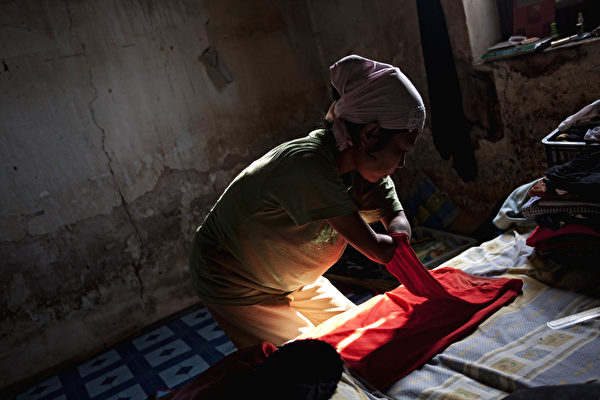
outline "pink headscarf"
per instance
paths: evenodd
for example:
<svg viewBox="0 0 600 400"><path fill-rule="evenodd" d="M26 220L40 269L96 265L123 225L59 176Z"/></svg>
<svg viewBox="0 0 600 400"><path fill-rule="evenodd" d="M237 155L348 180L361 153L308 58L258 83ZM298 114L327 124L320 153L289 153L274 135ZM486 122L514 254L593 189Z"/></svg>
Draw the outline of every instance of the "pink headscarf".
<svg viewBox="0 0 600 400"><path fill-rule="evenodd" d="M333 123L333 132L340 152L353 145L352 140L342 120L363 124L371 122L378 122L381 127L387 129L417 130L422 131L425 119L425 108L420 95L408 78L398 68L391 65L370 60L357 55L351 55L341 59L330 67L331 77L331 82L339 93L341 97L331 105L326 116L326 120Z"/></svg>

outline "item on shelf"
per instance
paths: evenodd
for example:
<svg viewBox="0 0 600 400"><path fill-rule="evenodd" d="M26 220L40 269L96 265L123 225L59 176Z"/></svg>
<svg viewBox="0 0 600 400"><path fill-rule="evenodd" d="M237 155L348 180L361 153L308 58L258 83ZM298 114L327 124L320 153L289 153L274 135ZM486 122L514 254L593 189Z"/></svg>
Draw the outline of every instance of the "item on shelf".
<svg viewBox="0 0 600 400"><path fill-rule="evenodd" d="M514 57L532 53L542 50L550 46L552 36L541 38L535 37L523 40L518 44L514 44L508 41L501 42L489 48L487 52L483 54L481 58L485 62Z"/></svg>
<svg viewBox="0 0 600 400"><path fill-rule="evenodd" d="M555 0L513 0L513 35L523 35L529 37L536 36L540 37L550 35L550 27L552 22L556 20L555 5Z"/></svg>

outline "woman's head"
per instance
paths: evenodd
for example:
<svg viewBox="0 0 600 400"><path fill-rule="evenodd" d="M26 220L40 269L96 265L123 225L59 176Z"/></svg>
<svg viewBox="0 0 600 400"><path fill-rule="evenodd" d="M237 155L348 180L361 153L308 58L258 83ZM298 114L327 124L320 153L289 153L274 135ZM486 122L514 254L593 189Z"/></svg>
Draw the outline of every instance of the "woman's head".
<svg viewBox="0 0 600 400"><path fill-rule="evenodd" d="M404 166L404 155L423 128L425 117L425 110L421 96L405 75L396 67L351 54L331 66L331 79L334 95L334 101L327 114L326 119L333 124L333 131L339 150L344 151L353 147L355 168L368 180L386 171L392 172L396 168Z"/></svg>
<svg viewBox="0 0 600 400"><path fill-rule="evenodd" d="M363 178L371 182L375 182L393 173L396 169L404 167L406 155L408 151L414 144L419 134L419 130L388 130L380 127L378 123L373 122L363 125L357 136L353 137L354 145L346 151L351 160L351 164L356 171L358 171Z"/></svg>

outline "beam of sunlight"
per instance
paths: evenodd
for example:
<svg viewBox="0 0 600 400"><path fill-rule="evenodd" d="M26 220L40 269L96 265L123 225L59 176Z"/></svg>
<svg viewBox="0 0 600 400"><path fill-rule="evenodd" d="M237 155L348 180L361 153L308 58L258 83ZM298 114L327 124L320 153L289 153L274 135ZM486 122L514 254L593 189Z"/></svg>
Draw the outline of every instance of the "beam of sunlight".
<svg viewBox="0 0 600 400"><path fill-rule="evenodd" d="M383 317L378 320L366 326L356 329L353 333L343 340L338 343L337 348L338 352L342 352L345 348L358 339L363 335L365 331L372 328L376 328L380 326L386 322L387 317Z"/></svg>

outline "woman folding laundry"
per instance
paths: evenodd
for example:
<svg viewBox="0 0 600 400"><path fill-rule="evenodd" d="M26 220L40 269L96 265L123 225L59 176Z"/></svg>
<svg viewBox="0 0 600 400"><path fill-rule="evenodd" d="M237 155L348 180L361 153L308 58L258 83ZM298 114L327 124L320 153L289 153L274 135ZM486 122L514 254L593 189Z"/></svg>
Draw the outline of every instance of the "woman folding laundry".
<svg viewBox="0 0 600 400"><path fill-rule="evenodd" d="M331 317L355 306L321 275L339 259L348 243L373 260L384 263L392 258L396 245L390 234L411 231L389 175L404 164L406 154L424 127L425 110L420 94L398 67L353 55L343 58L330 67L335 99L325 116L331 127L311 132L308 136L281 144L254 162L237 176L218 200L194 235L190 256L190 269L193 287L220 326L239 349L265 341L278 345L294 338ZM388 234L377 234L368 224L382 221Z"/></svg>

